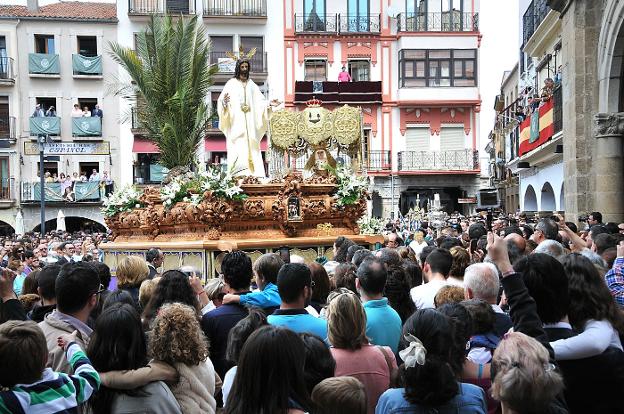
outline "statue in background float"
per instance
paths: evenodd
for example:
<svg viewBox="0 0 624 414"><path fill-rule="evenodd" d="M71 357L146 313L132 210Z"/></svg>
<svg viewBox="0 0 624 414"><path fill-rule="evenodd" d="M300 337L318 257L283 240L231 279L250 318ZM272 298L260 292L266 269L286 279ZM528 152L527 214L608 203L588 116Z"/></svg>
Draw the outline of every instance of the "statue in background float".
<svg viewBox="0 0 624 414"><path fill-rule="evenodd" d="M265 177L264 163L261 156L260 143L268 128L273 107L280 106L280 101L273 99L268 106L258 86L249 77L251 66L250 62L256 51L255 47L246 54L241 46L237 57L234 53L228 53L228 57L236 61L235 73L233 78L226 83L217 101L219 121L219 128L224 134L226 138L228 168L241 176L250 175L260 177Z"/></svg>

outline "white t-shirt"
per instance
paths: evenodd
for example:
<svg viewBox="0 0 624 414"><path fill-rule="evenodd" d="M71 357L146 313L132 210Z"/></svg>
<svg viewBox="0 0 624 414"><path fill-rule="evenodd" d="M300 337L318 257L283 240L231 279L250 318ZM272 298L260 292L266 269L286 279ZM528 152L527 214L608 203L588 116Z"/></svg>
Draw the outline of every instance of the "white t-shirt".
<svg viewBox="0 0 624 414"><path fill-rule="evenodd" d="M417 286L411 289L410 294L412 299L416 305L417 309L430 308L435 308L434 299L439 290L444 286L449 284L447 281L434 280L425 284Z"/></svg>
<svg viewBox="0 0 624 414"><path fill-rule="evenodd" d="M223 406L225 407L229 393L230 393L236 374L237 370L237 366L234 366L227 371L224 377L223 382L222 388L223 400Z"/></svg>
<svg viewBox="0 0 624 414"><path fill-rule="evenodd" d="M423 249L429 245L424 241L423 241L420 243L419 243L415 240L411 242L410 241L409 247L413 250L417 257L418 256L419 256Z"/></svg>

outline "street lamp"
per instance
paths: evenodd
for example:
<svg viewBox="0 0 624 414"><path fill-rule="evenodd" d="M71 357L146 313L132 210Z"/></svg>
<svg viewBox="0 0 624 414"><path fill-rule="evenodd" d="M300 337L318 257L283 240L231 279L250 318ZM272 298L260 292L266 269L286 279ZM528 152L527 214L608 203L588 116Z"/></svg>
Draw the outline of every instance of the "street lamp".
<svg viewBox="0 0 624 414"><path fill-rule="evenodd" d="M41 219L40 228L40 232L42 236L45 234L45 190L44 167L44 155L45 145L48 140L48 135L39 135L38 138L39 155L39 159L40 167L39 165L40 187L40 221Z"/></svg>

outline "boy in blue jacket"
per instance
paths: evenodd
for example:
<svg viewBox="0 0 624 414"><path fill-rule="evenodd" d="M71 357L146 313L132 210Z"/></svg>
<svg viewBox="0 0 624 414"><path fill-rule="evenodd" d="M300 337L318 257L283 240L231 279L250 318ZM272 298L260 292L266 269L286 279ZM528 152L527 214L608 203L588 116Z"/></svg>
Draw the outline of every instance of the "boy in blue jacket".
<svg viewBox="0 0 624 414"><path fill-rule="evenodd" d="M280 256L274 253L268 253L259 257L253 264L253 269L255 280L259 290L257 291L241 295L226 294L223 300L223 304L232 303L239 303L245 306L252 306L270 310L277 308L281 305L281 300L276 283L277 279L277 274L284 263Z"/></svg>

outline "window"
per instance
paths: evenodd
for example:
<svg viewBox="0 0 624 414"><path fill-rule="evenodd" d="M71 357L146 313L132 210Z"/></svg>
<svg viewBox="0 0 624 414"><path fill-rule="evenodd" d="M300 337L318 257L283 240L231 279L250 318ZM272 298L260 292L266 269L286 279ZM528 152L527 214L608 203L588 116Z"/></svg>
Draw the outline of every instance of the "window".
<svg viewBox="0 0 624 414"><path fill-rule="evenodd" d="M427 7L427 0L406 0L406 10L407 14L413 14L417 13L422 14L427 13L428 8Z"/></svg>
<svg viewBox="0 0 624 414"><path fill-rule="evenodd" d="M476 49L459 50L401 50L399 67L400 71L400 87L444 87L453 86L460 87L477 85Z"/></svg>
<svg viewBox="0 0 624 414"><path fill-rule="evenodd" d="M40 105L42 110L45 112L52 106L56 109L57 109L56 98L41 97L37 97L39 98L36 98L36 103ZM61 114L57 114L57 116L59 115Z"/></svg>
<svg viewBox="0 0 624 414"><path fill-rule="evenodd" d="M350 60L348 63L348 70L351 75L353 81L370 81L370 62L367 60Z"/></svg>
<svg viewBox="0 0 624 414"><path fill-rule="evenodd" d="M305 60L304 77L304 81L326 81L327 77L326 60L315 59L313 60Z"/></svg>
<svg viewBox="0 0 624 414"><path fill-rule="evenodd" d="M100 170L99 163L97 162L80 162L79 165L79 171L76 171L80 174L78 175L83 175L83 174L88 178L92 175L94 168L99 174ZM73 174L73 170L72 172L69 174Z"/></svg>
<svg viewBox="0 0 624 414"><path fill-rule="evenodd" d="M6 46L6 40L5 36L0 36L0 78L4 79L8 78L12 74L10 70L10 61L8 57Z"/></svg>
<svg viewBox="0 0 624 414"><path fill-rule="evenodd" d="M98 55L97 48L97 40L95 36L77 36L77 42L78 54L88 57L94 57Z"/></svg>
<svg viewBox="0 0 624 414"><path fill-rule="evenodd" d="M320 18L324 20L325 14L325 0L304 0L304 15L308 16L314 14Z"/></svg>
<svg viewBox="0 0 624 414"><path fill-rule="evenodd" d="M48 172L52 175L57 174L58 176L58 162L44 162L44 175L47 171ZM37 162L37 179L39 179L40 164L41 163Z"/></svg>
<svg viewBox="0 0 624 414"><path fill-rule="evenodd" d="M35 41L35 53L55 54L55 44L53 35L40 35L36 34L34 37Z"/></svg>
<svg viewBox="0 0 624 414"><path fill-rule="evenodd" d="M218 63L220 59L228 59L226 53L233 50L233 36L210 36L211 46L211 63L215 64Z"/></svg>
<svg viewBox="0 0 624 414"><path fill-rule="evenodd" d="M11 199L10 188L9 157L0 157L0 199Z"/></svg>
<svg viewBox="0 0 624 414"><path fill-rule="evenodd" d="M81 109L84 109L86 106L90 112L93 110L96 104L98 104L98 100L95 98L78 98L78 103Z"/></svg>
<svg viewBox="0 0 624 414"><path fill-rule="evenodd" d="M263 37L246 37L240 36L240 46L241 44L246 52L256 47L256 52L251 60L251 67L250 72L266 72L265 67L263 60L264 51L263 46Z"/></svg>

